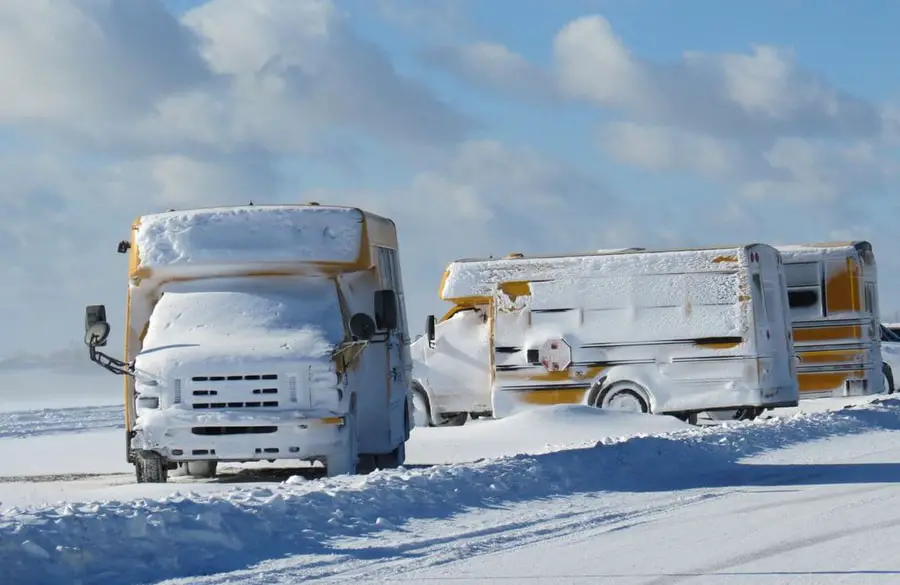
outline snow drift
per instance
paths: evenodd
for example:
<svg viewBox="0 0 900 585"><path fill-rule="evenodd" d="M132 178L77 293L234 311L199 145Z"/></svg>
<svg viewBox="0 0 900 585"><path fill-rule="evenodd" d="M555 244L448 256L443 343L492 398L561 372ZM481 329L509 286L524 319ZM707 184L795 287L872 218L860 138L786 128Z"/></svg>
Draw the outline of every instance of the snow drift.
<svg viewBox="0 0 900 585"><path fill-rule="evenodd" d="M477 463L375 473L366 477L349 477L307 482L293 481L268 488L240 488L218 495L180 494L156 500L92 502L3 512L0 516L0 564L8 581L16 583L134 583L236 570L270 558L303 553L328 553L331 537L373 534L412 519L446 518L470 508L482 508L583 493L613 491L636 492L741 485L758 485L786 479L765 477L741 459L803 442L878 429L900 430L900 400L892 399L839 411L675 431L665 434L639 436L627 440L609 439L577 448L540 454L503 457ZM571 408L529 413L531 417L590 416ZM606 413L611 423L616 415Z"/></svg>

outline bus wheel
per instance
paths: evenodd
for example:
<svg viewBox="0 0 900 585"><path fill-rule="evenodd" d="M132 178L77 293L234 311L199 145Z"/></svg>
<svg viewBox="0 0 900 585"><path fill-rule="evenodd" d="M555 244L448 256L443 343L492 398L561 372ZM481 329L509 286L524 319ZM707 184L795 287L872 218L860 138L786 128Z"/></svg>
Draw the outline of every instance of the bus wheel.
<svg viewBox="0 0 900 585"><path fill-rule="evenodd" d="M639 413L649 413L650 409L647 400L643 397L642 392L630 385L624 384L616 384L601 393L595 406L607 409Z"/></svg>
<svg viewBox="0 0 900 585"><path fill-rule="evenodd" d="M165 461L159 455L153 454L144 455L139 453L134 458L137 483L167 483L168 470Z"/></svg>
<svg viewBox="0 0 900 585"><path fill-rule="evenodd" d="M883 380L883 385L884 389L887 394L892 394L895 392L894 381L891 368L886 364L882 364Z"/></svg>

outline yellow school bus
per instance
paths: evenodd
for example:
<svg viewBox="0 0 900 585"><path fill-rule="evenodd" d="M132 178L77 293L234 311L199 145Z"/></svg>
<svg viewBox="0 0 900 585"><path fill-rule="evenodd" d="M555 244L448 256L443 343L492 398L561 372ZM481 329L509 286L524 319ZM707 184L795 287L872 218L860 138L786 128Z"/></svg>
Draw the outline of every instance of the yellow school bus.
<svg viewBox="0 0 900 585"><path fill-rule="evenodd" d="M791 316L793 341L799 360L797 371L801 399L828 397L869 395L892 390L894 378L881 359L876 263L871 244L865 240L814 244L776 246L783 256Z"/></svg>

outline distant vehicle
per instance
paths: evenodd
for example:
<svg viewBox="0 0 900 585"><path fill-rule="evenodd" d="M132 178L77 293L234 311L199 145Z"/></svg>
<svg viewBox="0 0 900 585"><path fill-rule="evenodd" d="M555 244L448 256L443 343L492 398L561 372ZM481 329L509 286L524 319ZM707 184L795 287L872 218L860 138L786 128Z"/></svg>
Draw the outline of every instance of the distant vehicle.
<svg viewBox="0 0 900 585"><path fill-rule="evenodd" d="M403 465L412 422L408 388L411 364L395 225L391 220L358 209L311 204L225 207L145 215L134 222L130 241L120 243L119 252L129 254L124 361L96 350L106 345L110 330L104 305L87 306L85 339L92 361L125 378L125 444L127 461L134 464L137 482L166 482L170 470L193 476L214 477L219 462L290 459L322 462L331 476Z"/></svg>
<svg viewBox="0 0 900 585"><path fill-rule="evenodd" d="M893 394L896 390L896 382L894 378L894 372L900 373L900 336L885 325L881 325L881 353L884 366L884 391L888 394Z"/></svg>
<svg viewBox="0 0 900 585"><path fill-rule="evenodd" d="M431 315L426 322L426 335L412 344L415 414L430 425L461 424L468 411L502 418L522 409L545 404L584 403L604 408L673 415L692 421L702 411L727 411L729 417L753 418L767 408L797 405L798 397L794 352L789 338L790 323L784 275L779 251L764 244L694 250L617 250L557 257L525 257L516 253L501 259L458 260L447 266L439 294L453 306L439 322Z"/></svg>
<svg viewBox="0 0 900 585"><path fill-rule="evenodd" d="M799 360L797 371L801 399L825 397L856 396L882 393L884 381L894 379L890 366L882 363L880 344L877 268L871 244L863 240L833 243L776 246L782 254L792 318L793 341Z"/></svg>
<svg viewBox="0 0 900 585"><path fill-rule="evenodd" d="M900 337L900 324L895 323L891 323L889 324L883 324L883 326L893 333L895 335L899 337Z"/></svg>

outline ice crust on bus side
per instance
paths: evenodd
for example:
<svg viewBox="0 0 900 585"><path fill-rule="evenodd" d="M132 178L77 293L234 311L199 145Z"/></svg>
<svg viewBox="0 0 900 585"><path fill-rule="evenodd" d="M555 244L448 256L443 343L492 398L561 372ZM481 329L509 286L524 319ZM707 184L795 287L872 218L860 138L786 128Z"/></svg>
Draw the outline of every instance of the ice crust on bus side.
<svg viewBox="0 0 900 585"><path fill-rule="evenodd" d="M353 262L359 253L361 242L361 213L355 209L324 207L285 207L260 205L233 208L205 209L163 213L143 217L136 234L136 242L139 250L141 266L152 267L216 264L241 264L307 261Z"/></svg>
<svg viewBox="0 0 900 585"><path fill-rule="evenodd" d="M530 339L541 340L580 330L584 327L616 333L609 341L633 342L657 339L682 339L712 337L743 337L747 324L739 297L741 293L739 274L725 272L743 266L743 257L735 250L676 252L672 255L654 254L630 254L625 256L575 257L552 260L544 259L456 263L452 265L443 292L445 298L490 295L492 282L531 281L532 295L507 302L505 309L529 307L533 310L567 308L576 310L569 313L532 313L530 326L521 325ZM711 264L711 258L728 252L739 257L737 263ZM628 327L622 327L621 310L631 310ZM691 274L671 274L682 270L699 272ZM663 277L654 275L670 273Z"/></svg>
<svg viewBox="0 0 900 585"><path fill-rule="evenodd" d="M850 245L837 244L833 246L818 246L799 244L794 244L790 245L775 245L781 254L784 262L804 261L815 261L824 258L833 257L843 259L846 250Z"/></svg>
<svg viewBox="0 0 900 585"><path fill-rule="evenodd" d="M739 263L744 261L740 248L726 248L719 250L702 250L676 251L668 253L632 253L616 255L577 256L549 258L532 258L509 260L496 259L452 262L448 268L449 274L440 293L441 298L447 300L457 298L491 296L494 283L539 280L549 280L582 276L594 278L638 274L671 273L676 265L687 271L709 272L711 259L719 255L736 255ZM724 263L716 269L727 270L735 265L730 263Z"/></svg>

